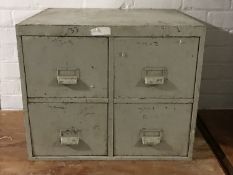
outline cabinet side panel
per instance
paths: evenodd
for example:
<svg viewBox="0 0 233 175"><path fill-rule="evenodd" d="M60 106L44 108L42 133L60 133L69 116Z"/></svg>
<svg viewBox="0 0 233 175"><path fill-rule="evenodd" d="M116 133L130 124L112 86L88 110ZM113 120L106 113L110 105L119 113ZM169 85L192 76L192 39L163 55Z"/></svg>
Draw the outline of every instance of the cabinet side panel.
<svg viewBox="0 0 233 175"><path fill-rule="evenodd" d="M197 65L196 72L196 76L194 90L194 100L192 112L192 115L190 129L190 135L189 146L188 157L191 158L192 158L193 152L193 147L195 135L196 123L198 109L199 95L200 91L201 77L203 61L204 46L205 42L206 29L204 28L203 27L203 31L201 35L200 36L199 42L198 55Z"/></svg>
<svg viewBox="0 0 233 175"><path fill-rule="evenodd" d="M17 36L17 43L18 55L20 71L21 85L22 92L23 108L25 119L24 117L26 132L26 136L27 146L28 154L29 158L32 158L32 154L31 137L30 122L28 114L27 94L27 88L25 78L26 80L25 73L24 60L23 51L22 42L22 38L21 36Z"/></svg>

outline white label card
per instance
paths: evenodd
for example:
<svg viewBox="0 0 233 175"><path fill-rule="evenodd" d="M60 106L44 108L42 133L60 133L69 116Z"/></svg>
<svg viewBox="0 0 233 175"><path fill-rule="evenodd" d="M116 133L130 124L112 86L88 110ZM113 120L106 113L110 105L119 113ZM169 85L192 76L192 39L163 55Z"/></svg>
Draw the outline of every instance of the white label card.
<svg viewBox="0 0 233 175"><path fill-rule="evenodd" d="M92 36L100 36L111 35L111 28L109 27L97 27L90 30Z"/></svg>

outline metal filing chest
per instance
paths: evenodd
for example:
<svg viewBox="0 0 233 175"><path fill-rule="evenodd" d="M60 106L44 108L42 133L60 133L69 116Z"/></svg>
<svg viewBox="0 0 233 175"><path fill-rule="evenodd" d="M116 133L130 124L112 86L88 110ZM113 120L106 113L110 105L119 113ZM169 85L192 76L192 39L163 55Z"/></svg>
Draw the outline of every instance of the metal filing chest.
<svg viewBox="0 0 233 175"><path fill-rule="evenodd" d="M30 158L37 159L190 159L192 156L201 74L205 34L205 26L194 19L174 10L146 10L80 9L48 9L22 22L16 26L24 107L26 122L28 150Z"/></svg>

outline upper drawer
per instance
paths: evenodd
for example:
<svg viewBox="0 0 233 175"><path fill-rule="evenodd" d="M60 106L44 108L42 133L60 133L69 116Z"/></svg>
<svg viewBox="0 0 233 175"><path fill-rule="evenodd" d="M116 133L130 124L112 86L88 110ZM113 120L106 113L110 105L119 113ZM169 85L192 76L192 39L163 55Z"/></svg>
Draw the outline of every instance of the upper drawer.
<svg viewBox="0 0 233 175"><path fill-rule="evenodd" d="M183 38L172 37L168 38L119 38L114 40L115 73L115 98L125 98L129 97L142 98L193 98L197 58L199 38L189 37L191 38Z"/></svg>
<svg viewBox="0 0 233 175"><path fill-rule="evenodd" d="M22 40L23 44L24 62L25 66L28 97L97 97L107 97L107 78L108 56L108 42L107 38L69 37L55 37L23 36Z"/></svg>

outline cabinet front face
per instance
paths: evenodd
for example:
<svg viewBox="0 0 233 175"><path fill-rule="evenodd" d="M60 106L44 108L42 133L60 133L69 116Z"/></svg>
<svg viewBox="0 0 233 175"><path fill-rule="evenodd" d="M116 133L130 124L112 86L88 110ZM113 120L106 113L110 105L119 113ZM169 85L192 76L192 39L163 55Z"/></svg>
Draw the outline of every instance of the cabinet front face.
<svg viewBox="0 0 233 175"><path fill-rule="evenodd" d="M192 104L173 103L169 100L178 101L177 99L193 99L196 74L199 37L131 38L75 37L22 36L25 75L28 103L28 109L32 150L32 157L48 157L65 158L71 156L78 157L85 156L89 157L114 156L111 158L130 158L140 156L146 159L148 156L166 158L180 157L187 158L189 149L191 124ZM101 98L109 102L100 103ZM160 99L166 99L166 104Z"/></svg>
<svg viewBox="0 0 233 175"><path fill-rule="evenodd" d="M108 64L108 38L80 37L51 37L23 36L22 38L26 78L28 97L92 97L96 98L107 97L108 88L107 84L108 70L107 72Z"/></svg>
<svg viewBox="0 0 233 175"><path fill-rule="evenodd" d="M192 105L190 104L116 104L114 111L114 155L119 156L187 156L188 151L189 137L191 115Z"/></svg>
<svg viewBox="0 0 233 175"><path fill-rule="evenodd" d="M193 98L194 94L195 74L196 74L197 58L199 39L194 37L186 38L170 37L172 38L118 38L114 40L115 84L114 90L115 94L115 98L132 98L130 97L139 98Z"/></svg>
<svg viewBox="0 0 233 175"><path fill-rule="evenodd" d="M81 155L94 156L107 155L107 104L103 104L65 103L29 103L29 112L31 129L33 156L74 156Z"/></svg>

